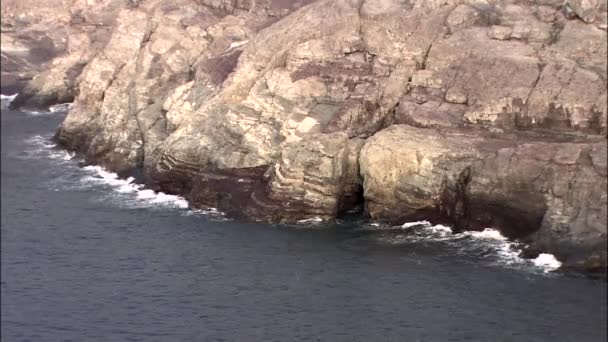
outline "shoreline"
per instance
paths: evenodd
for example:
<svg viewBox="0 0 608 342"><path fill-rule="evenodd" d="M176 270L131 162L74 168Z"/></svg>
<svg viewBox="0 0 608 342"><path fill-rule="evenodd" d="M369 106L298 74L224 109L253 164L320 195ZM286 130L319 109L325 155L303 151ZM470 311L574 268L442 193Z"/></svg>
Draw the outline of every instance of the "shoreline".
<svg viewBox="0 0 608 342"><path fill-rule="evenodd" d="M453 225L458 232L494 227L510 238L527 241L531 257L545 250L557 255L567 267L605 273L608 266L607 252L608 188L606 82L604 5L571 1L542 5L503 0L487 6L463 0L452 0L447 4L415 0L410 4L371 0L357 2L320 0L288 5L269 0L233 8L182 0L185 6L164 6L157 0L148 0L127 6L111 6L105 2L79 5L82 11L63 23L67 31L52 36L29 30L28 37L37 39L52 62L19 94L13 107L40 107L56 102L75 101L53 139L64 148L82 154L86 163L100 165L122 177L133 177L154 190L184 196L193 207L215 207L241 219L280 222L333 219L356 207L363 207L363 215L379 222L399 223L426 219ZM10 51L21 51L21 42L17 36ZM28 42L25 56L36 55ZM61 37L71 38L69 49Z"/></svg>

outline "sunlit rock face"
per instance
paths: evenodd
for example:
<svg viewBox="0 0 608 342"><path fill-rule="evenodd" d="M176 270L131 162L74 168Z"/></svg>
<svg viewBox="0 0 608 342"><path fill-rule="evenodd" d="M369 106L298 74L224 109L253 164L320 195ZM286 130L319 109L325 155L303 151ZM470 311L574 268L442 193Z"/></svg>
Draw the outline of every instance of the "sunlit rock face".
<svg viewBox="0 0 608 342"><path fill-rule="evenodd" d="M246 219L287 222L315 218L330 219L360 205L371 219L395 222L425 218L448 222L459 229L499 228L510 237L527 239L535 250L558 254L568 267L606 271L606 54L606 1L424 0L348 0L288 1L274 0L78 1L53 12L64 21L54 21L53 52L14 102L15 106L44 106L73 99L74 104L56 136L65 147L81 152L88 160L123 174L139 174L150 187L187 196L193 206L214 206ZM17 33L3 33L3 56L32 55L32 44ZM31 25L18 32L34 32Z"/></svg>

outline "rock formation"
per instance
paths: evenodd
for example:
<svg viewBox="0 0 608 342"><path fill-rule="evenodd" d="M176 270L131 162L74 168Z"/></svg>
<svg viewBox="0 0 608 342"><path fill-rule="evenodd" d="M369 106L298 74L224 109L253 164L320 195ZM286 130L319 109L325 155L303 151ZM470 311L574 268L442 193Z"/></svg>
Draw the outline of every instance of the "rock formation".
<svg viewBox="0 0 608 342"><path fill-rule="evenodd" d="M572 269L605 272L607 231L606 148L607 122L607 5L605 0L407 0L341 0L289 1L281 0L73 1L62 28L68 43L25 88L14 105L42 106L74 98L74 104L56 136L61 144L84 155L88 162L100 164L125 176L135 174L154 189L186 195L193 206L213 206L243 218L270 221L293 221L318 217L329 220L362 203L370 219L395 223L422 218L449 222L459 229L500 228L508 237L526 240L531 246L529 253L551 252Z"/></svg>

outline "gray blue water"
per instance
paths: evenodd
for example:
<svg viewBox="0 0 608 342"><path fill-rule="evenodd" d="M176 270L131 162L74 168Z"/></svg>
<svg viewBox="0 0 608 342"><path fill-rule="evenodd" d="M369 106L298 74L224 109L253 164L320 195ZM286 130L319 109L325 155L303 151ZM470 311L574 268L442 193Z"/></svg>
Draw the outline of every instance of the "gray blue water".
<svg viewBox="0 0 608 342"><path fill-rule="evenodd" d="M65 114L17 112L1 109L1 341L565 341L606 341L607 281L556 274L546 267L516 258L510 244L491 234L453 236L441 227L383 228L352 218L330 224L304 224L290 227L237 222L223 218L220 214L190 211L182 199L147 192L96 167L80 168L77 161L48 141Z"/></svg>

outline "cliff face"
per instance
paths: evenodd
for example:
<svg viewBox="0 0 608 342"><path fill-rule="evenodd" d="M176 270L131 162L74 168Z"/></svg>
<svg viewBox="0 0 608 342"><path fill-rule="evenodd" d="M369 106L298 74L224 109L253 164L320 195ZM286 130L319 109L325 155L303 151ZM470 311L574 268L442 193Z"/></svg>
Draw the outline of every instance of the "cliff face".
<svg viewBox="0 0 608 342"><path fill-rule="evenodd" d="M606 272L606 186L607 82L606 1L424 0L325 0L311 1L253 0L105 1L74 1L66 25L67 48L21 93L15 104L37 106L74 98L74 104L56 137L64 146L83 153L89 162L98 163L125 175L143 171L144 182L157 189L186 195L193 206L213 206L250 219L289 221L318 217L329 220L363 202L371 219L398 223L419 218L447 221L462 229L499 228L507 235L530 242L530 255L543 251L554 253L567 267Z"/></svg>

